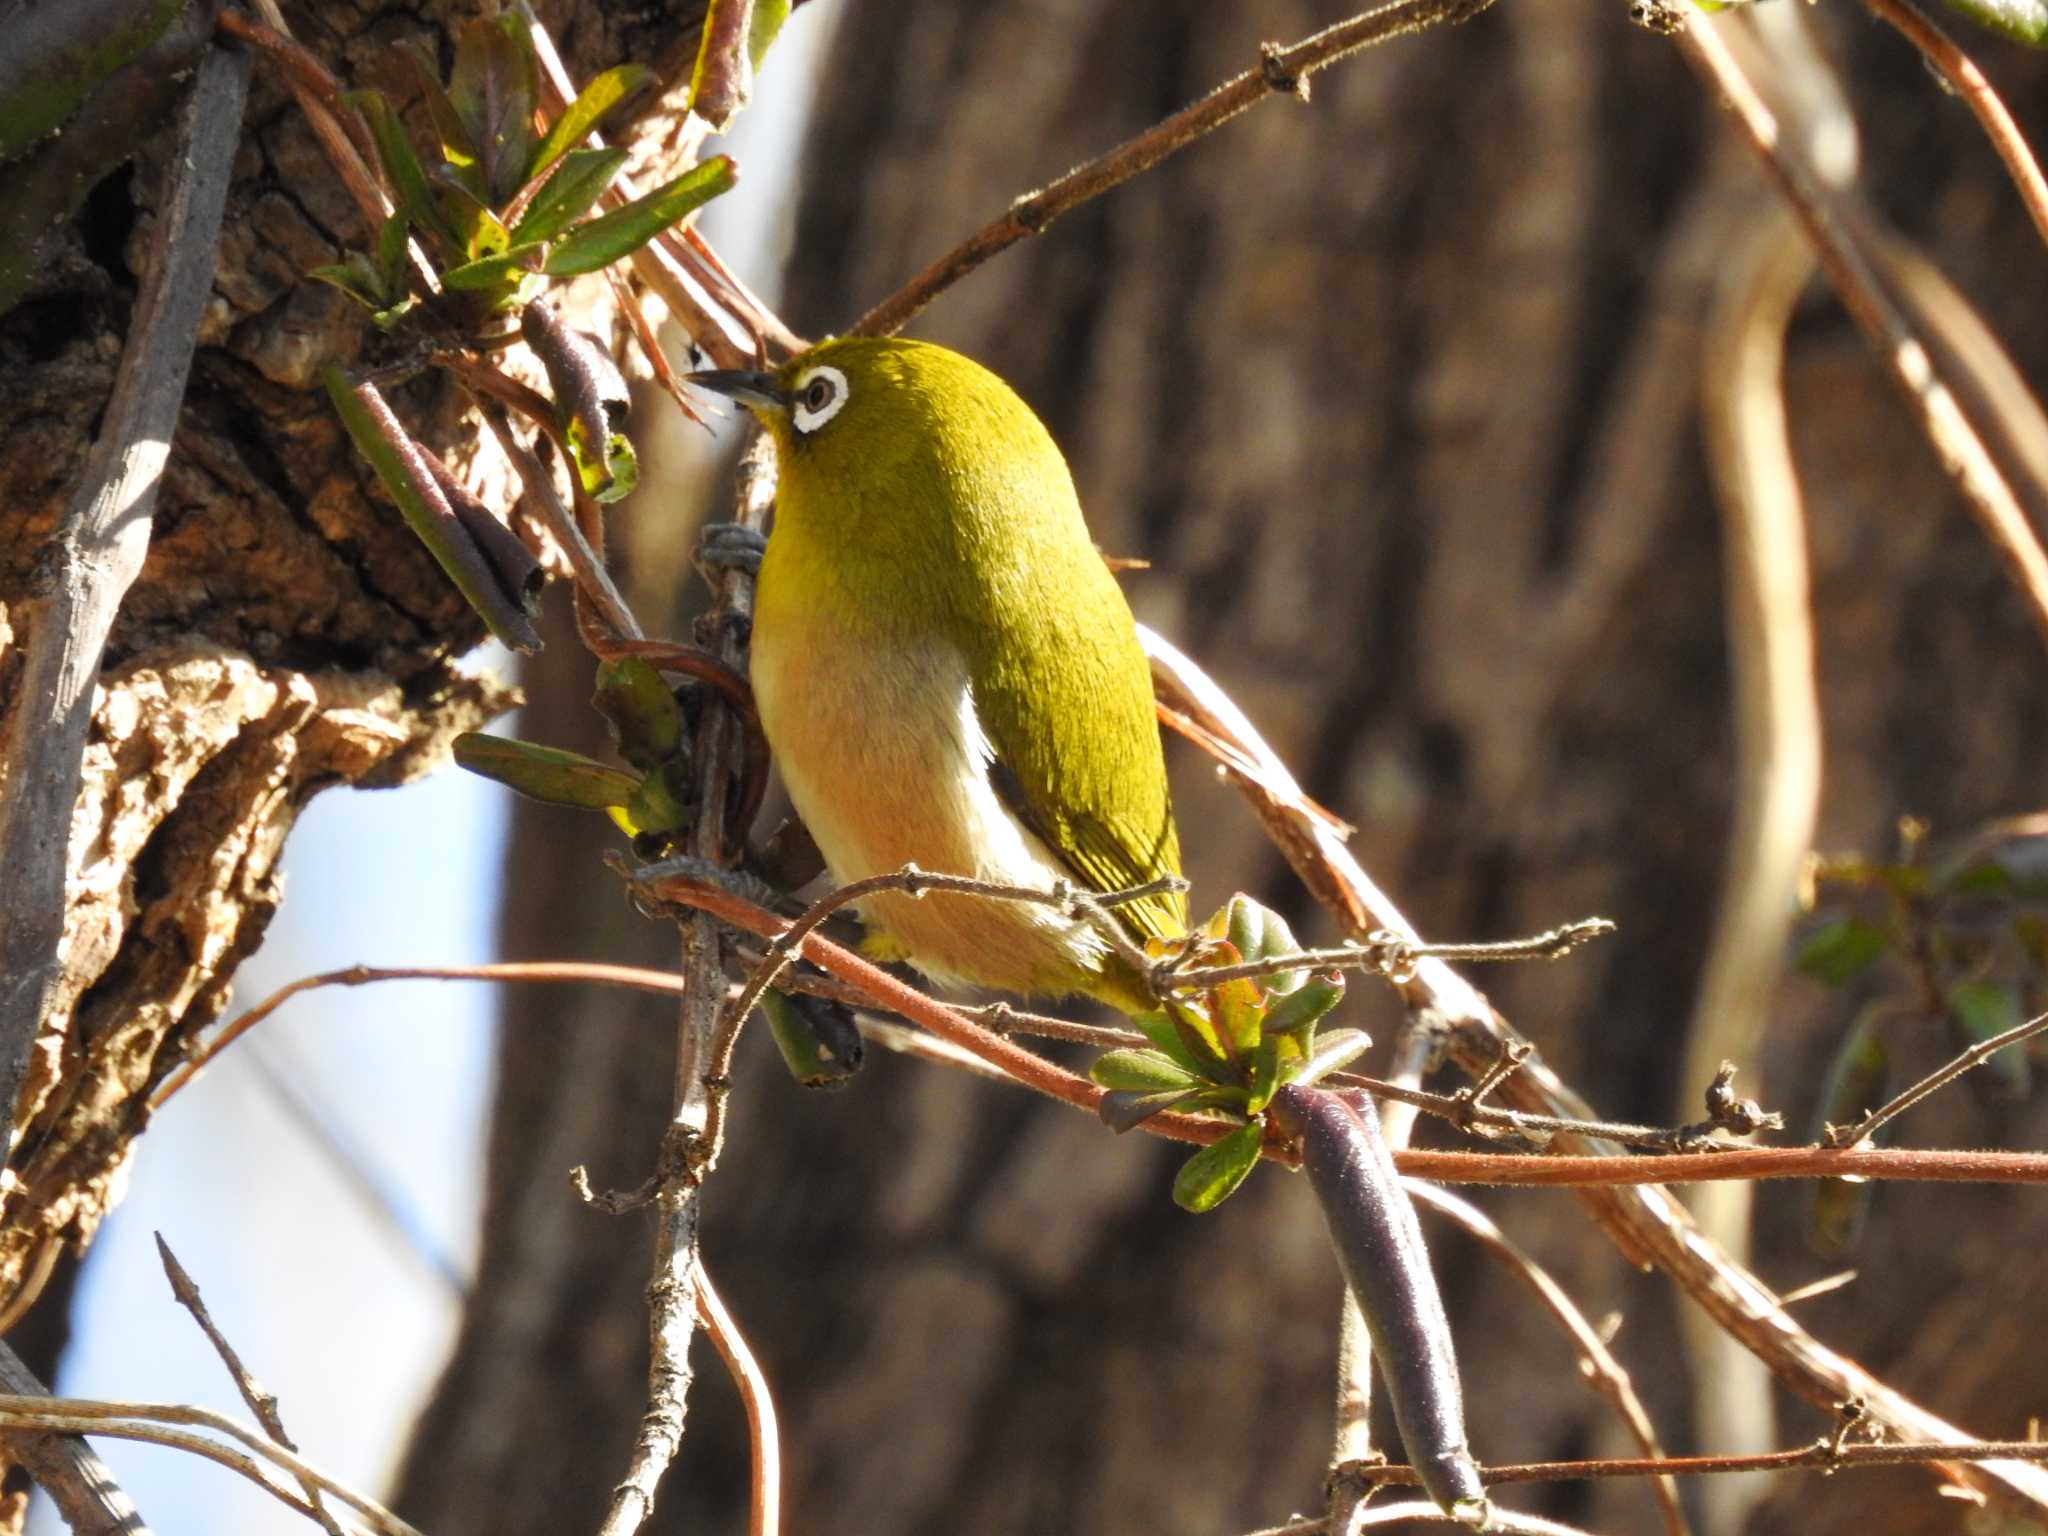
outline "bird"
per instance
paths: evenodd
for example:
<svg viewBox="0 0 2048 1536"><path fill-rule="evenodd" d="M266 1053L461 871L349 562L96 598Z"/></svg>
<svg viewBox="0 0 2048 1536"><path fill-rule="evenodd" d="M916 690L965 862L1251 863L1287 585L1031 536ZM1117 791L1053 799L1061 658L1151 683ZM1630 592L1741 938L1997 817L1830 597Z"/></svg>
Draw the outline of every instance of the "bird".
<svg viewBox="0 0 2048 1536"><path fill-rule="evenodd" d="M1117 893L1176 877L1175 885L1110 908L1132 941L1176 938L1187 931L1178 842L1147 660L1127 600L1090 537L1068 465L1045 425L999 375L952 349L912 339L851 337L821 341L772 371L714 370L687 374L689 382L738 402L758 419L775 446L777 487L773 525L759 564L749 668L762 729L791 801L839 884L915 866L1000 884ZM1083 914L965 894L880 891L857 904L871 958L902 961L943 987L975 987L1046 1000L1082 995L1135 1015L1157 1006L1145 974Z"/></svg>

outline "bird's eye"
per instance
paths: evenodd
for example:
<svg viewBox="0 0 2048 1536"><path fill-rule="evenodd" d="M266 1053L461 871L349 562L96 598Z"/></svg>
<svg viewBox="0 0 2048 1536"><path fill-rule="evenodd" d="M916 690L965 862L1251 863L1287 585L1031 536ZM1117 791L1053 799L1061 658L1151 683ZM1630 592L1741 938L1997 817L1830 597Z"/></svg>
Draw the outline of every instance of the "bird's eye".
<svg viewBox="0 0 2048 1536"><path fill-rule="evenodd" d="M797 383L792 419L799 432L809 433L824 425L844 406L848 393L846 377L836 368L821 365L807 372Z"/></svg>

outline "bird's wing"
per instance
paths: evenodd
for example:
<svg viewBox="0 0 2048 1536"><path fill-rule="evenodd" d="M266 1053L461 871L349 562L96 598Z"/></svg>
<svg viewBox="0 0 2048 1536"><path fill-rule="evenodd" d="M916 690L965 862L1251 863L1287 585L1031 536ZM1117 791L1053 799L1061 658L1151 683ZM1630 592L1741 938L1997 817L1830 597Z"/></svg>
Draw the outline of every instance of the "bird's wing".
<svg viewBox="0 0 2048 1536"><path fill-rule="evenodd" d="M1101 893L1129 889L1180 872L1178 845L1147 674L1133 636L1128 657L1066 656L1057 676L1002 674L977 680L976 693L990 706L978 712L994 757L990 782L1007 808L1060 858L1079 884ZM1172 891L1121 904L1115 910L1136 937L1170 937L1187 931L1185 896Z"/></svg>

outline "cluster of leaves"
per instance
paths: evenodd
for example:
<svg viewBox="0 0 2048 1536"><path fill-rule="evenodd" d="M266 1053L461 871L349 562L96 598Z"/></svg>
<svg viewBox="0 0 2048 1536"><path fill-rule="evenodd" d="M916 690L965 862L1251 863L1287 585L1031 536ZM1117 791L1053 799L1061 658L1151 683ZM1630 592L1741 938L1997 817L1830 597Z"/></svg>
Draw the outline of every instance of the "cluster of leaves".
<svg viewBox="0 0 2048 1536"><path fill-rule="evenodd" d="M349 96L368 122L397 210L381 232L375 253L349 252L343 263L315 271L367 305L379 325L390 330L416 303L406 271L408 236L418 236L436 262L443 287L473 299L466 310L485 313L519 307L546 280L598 271L641 247L735 184L731 159L714 156L633 201L592 218L584 217L611 186L628 155L623 149L587 147L584 142L612 108L650 81L644 66L624 64L597 75L543 135L535 131L539 73L532 36L521 16L508 13L471 22L458 34L453 71L444 86L433 56L419 45L406 49L438 140L438 160L424 163L399 115L381 92L363 89Z"/></svg>
<svg viewBox="0 0 2048 1536"><path fill-rule="evenodd" d="M610 724L619 755L631 768L619 768L569 750L517 739L469 732L455 739L454 750L458 765L532 798L561 806L604 811L627 835L662 845L689 826L695 814L689 768L689 737L683 703L651 664L635 656L600 663L593 702Z"/></svg>
<svg viewBox="0 0 2048 1536"><path fill-rule="evenodd" d="M1125 1131L1167 1110L1213 1114L1243 1121L1237 1130L1191 1156L1175 1177L1175 1202L1195 1213L1212 1209L1236 1189L1259 1159L1267 1107L1283 1084L1308 1085L1353 1061L1371 1043L1364 1033L1351 1029L1319 1032L1318 1025L1345 995L1342 974L1283 970L1262 977L1232 979L1188 993L1169 993L1161 1009L1133 1019L1152 1047L1111 1050L1094 1063L1090 1076L1107 1091L1098 1112L1113 1129ZM1301 949L1282 917L1241 893L1186 939L1151 942L1155 957L1175 956L1181 969L1217 968L1282 959Z"/></svg>
<svg viewBox="0 0 2048 1536"><path fill-rule="evenodd" d="M1901 1032L1938 1030L1946 1051L1960 1051L2004 1032L2048 1006L2048 816L1998 823L1948 846L1931 844L1922 824L1903 822L1896 856L1885 861L1852 854L1820 860L1813 871L1814 914L1794 953L1800 972L1858 1001L1832 1062L1819 1112L1824 1126L1849 1126L1896 1091L1894 1056ZM1831 1182L1816 1187L1807 1237L1816 1250L1834 1256L1855 1245L1872 1187ZM2026 1045L1996 1051L1977 1080L2005 1098L2023 1098L2031 1089L2032 1067Z"/></svg>

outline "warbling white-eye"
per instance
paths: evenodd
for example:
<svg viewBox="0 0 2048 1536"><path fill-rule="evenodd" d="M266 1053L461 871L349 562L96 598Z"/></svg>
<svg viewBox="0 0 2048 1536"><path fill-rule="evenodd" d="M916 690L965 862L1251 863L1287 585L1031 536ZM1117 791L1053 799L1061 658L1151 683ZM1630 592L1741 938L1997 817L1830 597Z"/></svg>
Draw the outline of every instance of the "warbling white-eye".
<svg viewBox="0 0 2048 1536"><path fill-rule="evenodd" d="M1040 420L1001 379L975 362L936 345L893 338L822 342L772 373L698 372L689 381L744 403L773 437L779 477L774 524L759 571L750 670L762 725L794 805L841 884L915 863L923 870L1046 889L1061 879L1098 892L1122 891L1178 872L1178 848L1146 660L1126 600L1090 539L1066 462ZM905 960L933 979L1044 997L1084 993L1129 1011L1153 1006L1143 983L1093 926L1049 908L956 894L879 893L860 904L872 954ZM1136 939L1185 930L1182 896L1162 893L1114 909Z"/></svg>

